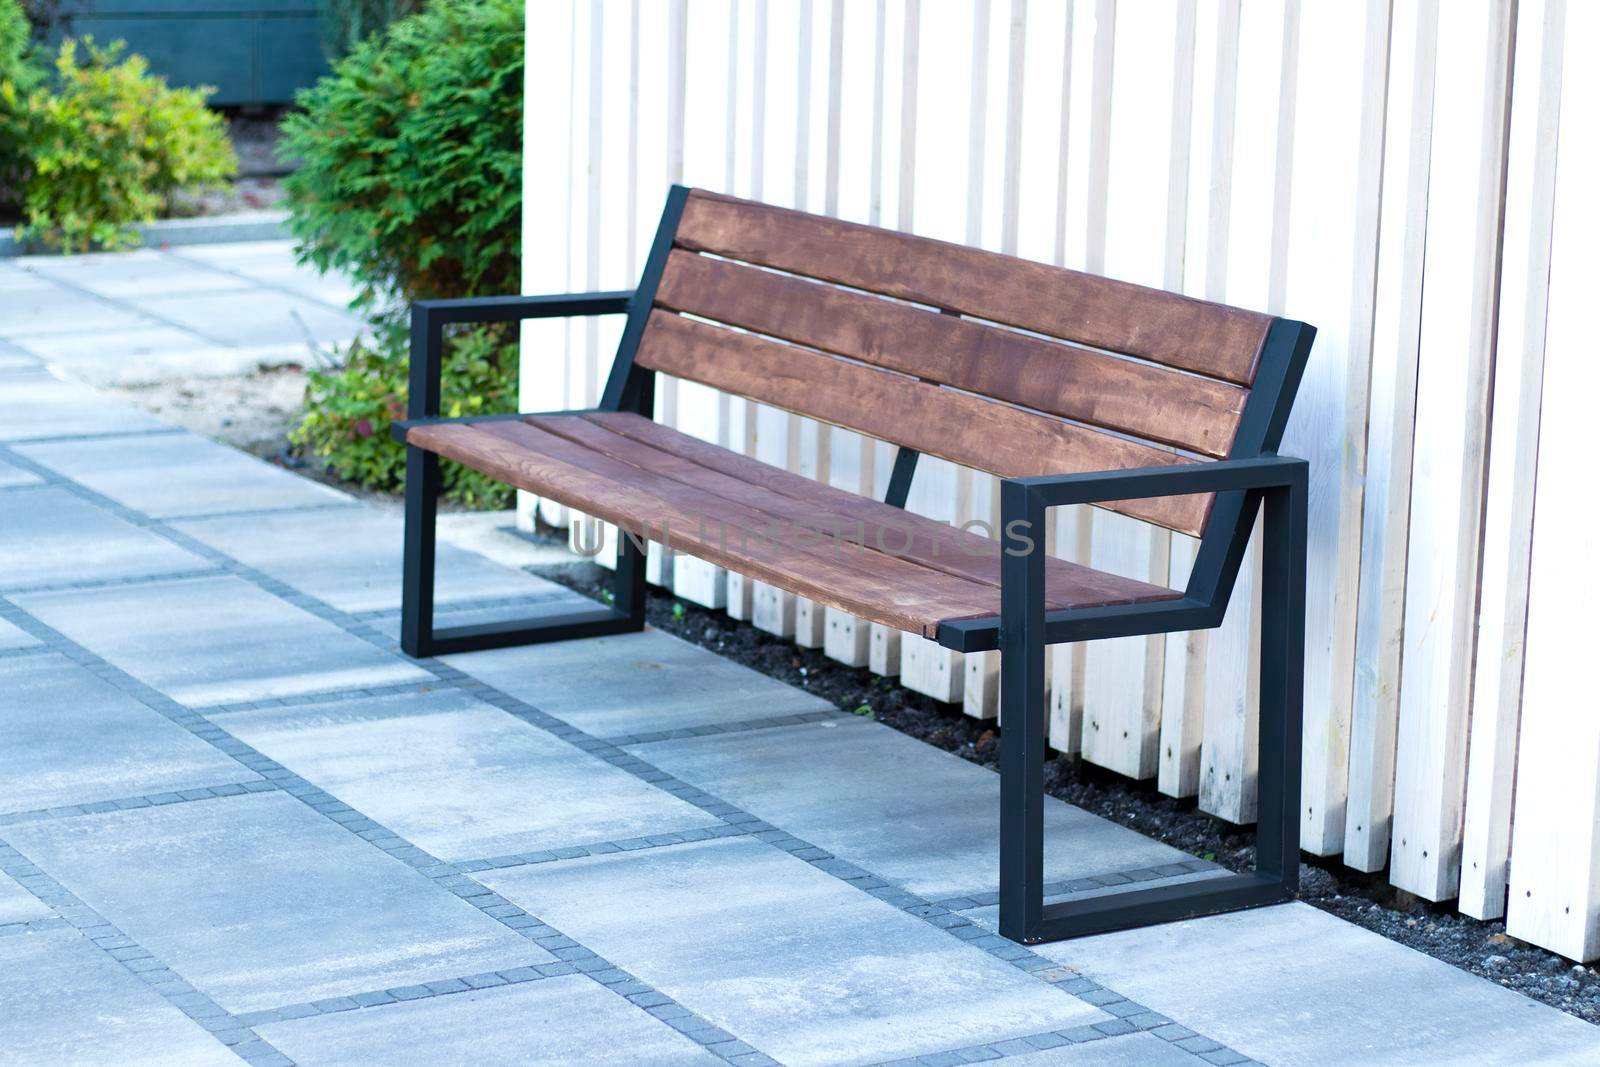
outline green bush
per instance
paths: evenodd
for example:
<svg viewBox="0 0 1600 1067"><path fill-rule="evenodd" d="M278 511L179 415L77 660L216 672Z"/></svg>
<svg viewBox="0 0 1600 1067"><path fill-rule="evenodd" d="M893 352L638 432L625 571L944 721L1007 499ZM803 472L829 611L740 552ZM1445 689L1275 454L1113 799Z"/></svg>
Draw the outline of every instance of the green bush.
<svg viewBox="0 0 1600 1067"><path fill-rule="evenodd" d="M421 13L393 24L384 35L363 42L314 87L296 96L301 110L284 121L281 147L300 167L285 182L291 214L290 230L299 241L301 259L323 269L343 269L364 286L368 302L516 291L520 274L520 184L522 144L523 0L437 0Z"/></svg>
<svg viewBox="0 0 1600 1067"><path fill-rule="evenodd" d="M31 41L32 27L22 7L14 0L0 0L0 93L8 91L25 97L43 80L45 73ZM4 98L0 96L0 209L9 212L21 208L21 191L27 172L26 156L21 143L6 116Z"/></svg>
<svg viewBox="0 0 1600 1067"><path fill-rule="evenodd" d="M26 91L10 81L0 87L0 139L9 139L25 151L27 175L21 185L25 223L19 234L71 252L92 247L119 248L132 242L134 224L156 219L172 193L182 188L220 181L236 173L236 161L220 117L204 107L210 89L170 89L163 78L151 75L143 56L123 56L121 41L103 50L88 39L64 41L57 56L55 84Z"/></svg>
<svg viewBox="0 0 1600 1067"><path fill-rule="evenodd" d="M389 438L389 424L404 413L407 359L404 305L413 300L516 292L520 275L523 31L523 0L436 0L423 11L358 44L330 75L297 97L301 110L284 121L282 149L300 168L284 182L300 259L319 268L344 270L357 281L375 328L373 341L348 348L343 369L310 374L305 418L291 439L342 477L372 488L393 491L403 483L404 449ZM516 410L516 350L510 329L499 327L466 330L448 337L442 384L446 415ZM511 492L481 475L447 463L444 476L446 494L474 507L506 506Z"/></svg>
<svg viewBox="0 0 1600 1067"><path fill-rule="evenodd" d="M44 72L37 60L32 40L32 26L25 12L17 0L0 0L0 82L9 81L25 92L31 90L43 77Z"/></svg>
<svg viewBox="0 0 1600 1067"><path fill-rule="evenodd" d="M296 446L318 457L340 478L380 491L398 492L404 484L405 452L389 435L390 423L404 417L408 392L405 352L407 329L399 315L379 321L372 344L357 341L348 347L344 365L338 369L308 372L305 416L290 438ZM443 413L451 417L517 410L516 345L504 343L496 330L476 329L453 336L443 378ZM472 508L494 509L510 507L513 491L485 475L450 461L442 464L443 494Z"/></svg>

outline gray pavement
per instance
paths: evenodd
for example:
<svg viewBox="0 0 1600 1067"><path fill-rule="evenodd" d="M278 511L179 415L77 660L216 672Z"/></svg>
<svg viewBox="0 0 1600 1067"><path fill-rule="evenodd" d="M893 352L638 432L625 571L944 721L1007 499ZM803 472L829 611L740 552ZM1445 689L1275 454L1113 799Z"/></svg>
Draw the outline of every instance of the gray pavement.
<svg viewBox="0 0 1600 1067"><path fill-rule="evenodd" d="M412 662L395 647L400 531L397 517L170 427L44 372L41 337L72 333L50 324L0 345L0 1063L39 1064L791 1064L1012 1062L1022 1065L1600 1063L1600 1030L1299 904L1029 949L994 934L996 776L658 631ZM262 249L209 249L79 265L0 264L0 285L51 307L91 282L109 296L89 317L112 362L123 318L179 286L223 297L253 278L296 300L296 277ZM1048 872L1056 899L1106 892L1116 884L1214 877L1213 866L1050 799ZM574 593L467 551L441 551L441 613L459 619L559 613L577 604ZM145 270L172 269L165 287Z"/></svg>
<svg viewBox="0 0 1600 1067"><path fill-rule="evenodd" d="M238 374L265 365L318 363L318 351L361 335L364 324L347 308L356 291L345 279L295 265L291 241L278 240L65 256L45 255L0 259L0 369L34 359L59 367L82 381L133 385L170 378Z"/></svg>

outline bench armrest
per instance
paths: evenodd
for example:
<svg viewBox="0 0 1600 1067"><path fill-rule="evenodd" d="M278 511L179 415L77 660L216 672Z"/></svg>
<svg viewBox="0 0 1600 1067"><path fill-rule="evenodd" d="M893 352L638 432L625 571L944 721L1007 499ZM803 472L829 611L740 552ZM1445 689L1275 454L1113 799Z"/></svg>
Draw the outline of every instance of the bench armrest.
<svg viewBox="0 0 1600 1067"><path fill-rule="evenodd" d="M417 301L412 304L410 325L408 421L435 418L439 414L444 325L454 323L482 323L518 321L527 319L615 314L626 313L634 291L601 291L569 294L499 296Z"/></svg>
<svg viewBox="0 0 1600 1067"><path fill-rule="evenodd" d="M1002 511L1008 494L1015 499L1019 519L1028 502L1041 508L1188 494L1298 487L1304 489L1308 475L1307 461L1288 456L1267 455L1244 459L1228 459L1187 464L1006 479L1002 484Z"/></svg>
<svg viewBox="0 0 1600 1067"><path fill-rule="evenodd" d="M1001 482L1001 630L1033 633L1036 627L1046 643L1215 626L1221 623L1235 572L1245 551L1248 523L1239 536L1204 537L1184 596L1176 601L1046 613L1044 603L1045 516L1051 507L1199 493L1246 493L1238 508L1264 505L1264 581L1273 588L1293 586L1303 591L1307 525L1308 463L1302 459L1273 455L1156 467L1006 479ZM968 651L991 646L957 633L961 626L951 626L950 641ZM1166 624L1152 630L1140 616L1164 614Z"/></svg>

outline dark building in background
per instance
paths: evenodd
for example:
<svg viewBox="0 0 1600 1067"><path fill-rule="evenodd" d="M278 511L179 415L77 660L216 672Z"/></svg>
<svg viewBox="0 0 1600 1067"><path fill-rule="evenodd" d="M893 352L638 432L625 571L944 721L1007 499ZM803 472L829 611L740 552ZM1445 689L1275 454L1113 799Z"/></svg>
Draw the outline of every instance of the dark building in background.
<svg viewBox="0 0 1600 1067"><path fill-rule="evenodd" d="M291 103L295 90L309 85L328 69L320 26L318 0L68 0L53 6L50 37L92 35L98 43L124 39L130 50L148 57L152 71L165 76L172 85L211 85L218 89L210 104L222 106L271 106Z"/></svg>

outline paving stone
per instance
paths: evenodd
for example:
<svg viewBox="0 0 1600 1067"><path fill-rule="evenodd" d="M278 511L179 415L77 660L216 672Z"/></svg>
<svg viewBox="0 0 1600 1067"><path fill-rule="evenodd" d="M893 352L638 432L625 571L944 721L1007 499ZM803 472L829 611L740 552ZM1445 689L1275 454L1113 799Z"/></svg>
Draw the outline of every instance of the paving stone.
<svg viewBox="0 0 1600 1067"><path fill-rule="evenodd" d="M131 307L223 343L243 346L269 344L343 343L363 333L366 325L357 317L318 301L273 289L256 288L245 298L233 293L170 295L143 295L126 301Z"/></svg>
<svg viewBox="0 0 1600 1067"><path fill-rule="evenodd" d="M275 793L13 826L6 831L13 846L230 1012L251 1011L431 980L443 975L470 974L547 961L551 956L448 892L287 796Z"/></svg>
<svg viewBox="0 0 1600 1067"><path fill-rule="evenodd" d="M0 337L0 373L32 372L42 369L43 364L41 360L12 343Z"/></svg>
<svg viewBox="0 0 1600 1067"><path fill-rule="evenodd" d="M52 930L0 939L0 1056L5 1062L40 1067L47 1065L113 1064L158 1067L238 1064L239 1060L211 1035L73 930Z"/></svg>
<svg viewBox="0 0 1600 1067"><path fill-rule="evenodd" d="M27 438L87 434L112 434L165 428L165 424L141 410L109 400L94 390L41 373L10 376L0 390L0 441L13 441Z"/></svg>
<svg viewBox="0 0 1600 1067"><path fill-rule="evenodd" d="M0 619L0 651L9 651L36 647L42 643L25 631L4 619Z"/></svg>
<svg viewBox="0 0 1600 1067"><path fill-rule="evenodd" d="M157 518L347 503L352 499L341 492L257 460L234 449L185 432L133 438L59 442L19 447L22 454L128 507Z"/></svg>
<svg viewBox="0 0 1600 1067"><path fill-rule="evenodd" d="M346 308L360 290L347 276L339 273L319 274L314 268L296 264L294 251L295 242L291 240L276 240L187 246L167 253L173 259L235 273L256 284L288 289L338 309Z"/></svg>
<svg viewBox="0 0 1600 1067"><path fill-rule="evenodd" d="M244 563L344 611L353 613L399 609L401 601L401 564L404 525L400 518L362 506L326 510L229 516L178 522L173 525L204 543ZM577 595L550 581L492 563L481 556L446 544L438 545L436 603L528 596L577 601Z"/></svg>
<svg viewBox="0 0 1600 1067"><path fill-rule="evenodd" d="M1022 1033L1102 1021L1108 1016L778 850L748 839L727 839L480 874L481 881L706 1019L786 1064L862 1063L1004 1039Z"/></svg>
<svg viewBox="0 0 1600 1067"><path fill-rule="evenodd" d="M206 785L250 780L258 777L227 756L78 665L52 652L0 661L0 737L0 812L33 810L144 795Z"/></svg>
<svg viewBox="0 0 1600 1067"><path fill-rule="evenodd" d="M0 926L49 918L54 914L50 908L31 894L8 875L0 871Z"/></svg>
<svg viewBox="0 0 1600 1067"><path fill-rule="evenodd" d="M686 1038L583 977L575 976L393 1004L354 1012L262 1025L257 1032L303 1067L363 1067L375 1063L424 1067L519 1067L526 1064L559 1067L577 1063L601 1065L714 1065L720 1061Z"/></svg>
<svg viewBox="0 0 1600 1067"><path fill-rule="evenodd" d="M13 495L0 505L0 590L75 582L180 573L214 566L210 562L147 530L138 527L62 489L41 486L22 497Z"/></svg>
<svg viewBox="0 0 1600 1067"><path fill-rule="evenodd" d="M1198 1061L1190 1054L1148 1034L1132 1034L1079 1044L1066 1044L1043 1050L1023 1053L1006 1058L1003 1062L1006 1066L1027 1067L1195 1067Z"/></svg>
<svg viewBox="0 0 1600 1067"><path fill-rule="evenodd" d="M830 705L813 695L784 684L658 630L449 656L446 662L483 681L595 735L604 736L734 722L827 709Z"/></svg>
<svg viewBox="0 0 1600 1067"><path fill-rule="evenodd" d="M95 589L17 595L14 599L23 608L142 681L182 703L194 706L280 698L304 693L422 681L433 676L238 578L226 576L155 582Z"/></svg>
<svg viewBox="0 0 1600 1067"><path fill-rule="evenodd" d="M1335 1063L1408 1064L1600 1063L1600 1029L1305 905L1294 903L1036 947L1040 954L1078 967L1126 996L1254 1059L1286 1067ZM1193 961L1194 966L1174 966L1172 961Z"/></svg>
<svg viewBox="0 0 1600 1067"><path fill-rule="evenodd" d="M459 693L439 692L355 700L296 709L266 709L228 713L223 721L230 732L431 853L447 860L495 856L672 830L711 822L707 814L500 710Z"/></svg>
<svg viewBox="0 0 1600 1067"><path fill-rule="evenodd" d="M31 339L61 333L100 331L107 333L107 342L114 342L114 331L152 325L152 320L131 308L23 270L12 270L0 282L6 314L0 321L0 335L27 350Z"/></svg>
<svg viewBox="0 0 1600 1067"><path fill-rule="evenodd" d="M32 473L0 460L0 489L37 484L41 479ZM16 501L26 498L14 498L8 508L13 509L17 507Z"/></svg>
<svg viewBox="0 0 1600 1067"><path fill-rule="evenodd" d="M846 717L835 720L748 732L658 742L628 748L655 765L829 851L924 896L942 898L991 889L997 885L997 830L1000 776L877 723ZM1056 879L1190 858L1185 854L1050 797L1046 798L1046 877Z"/></svg>
<svg viewBox="0 0 1600 1067"><path fill-rule="evenodd" d="M81 254L70 256L42 256L23 257L19 265L33 275L86 289L109 298L243 290L252 287L248 281L204 265L186 262L157 249L139 249L121 252Z"/></svg>

